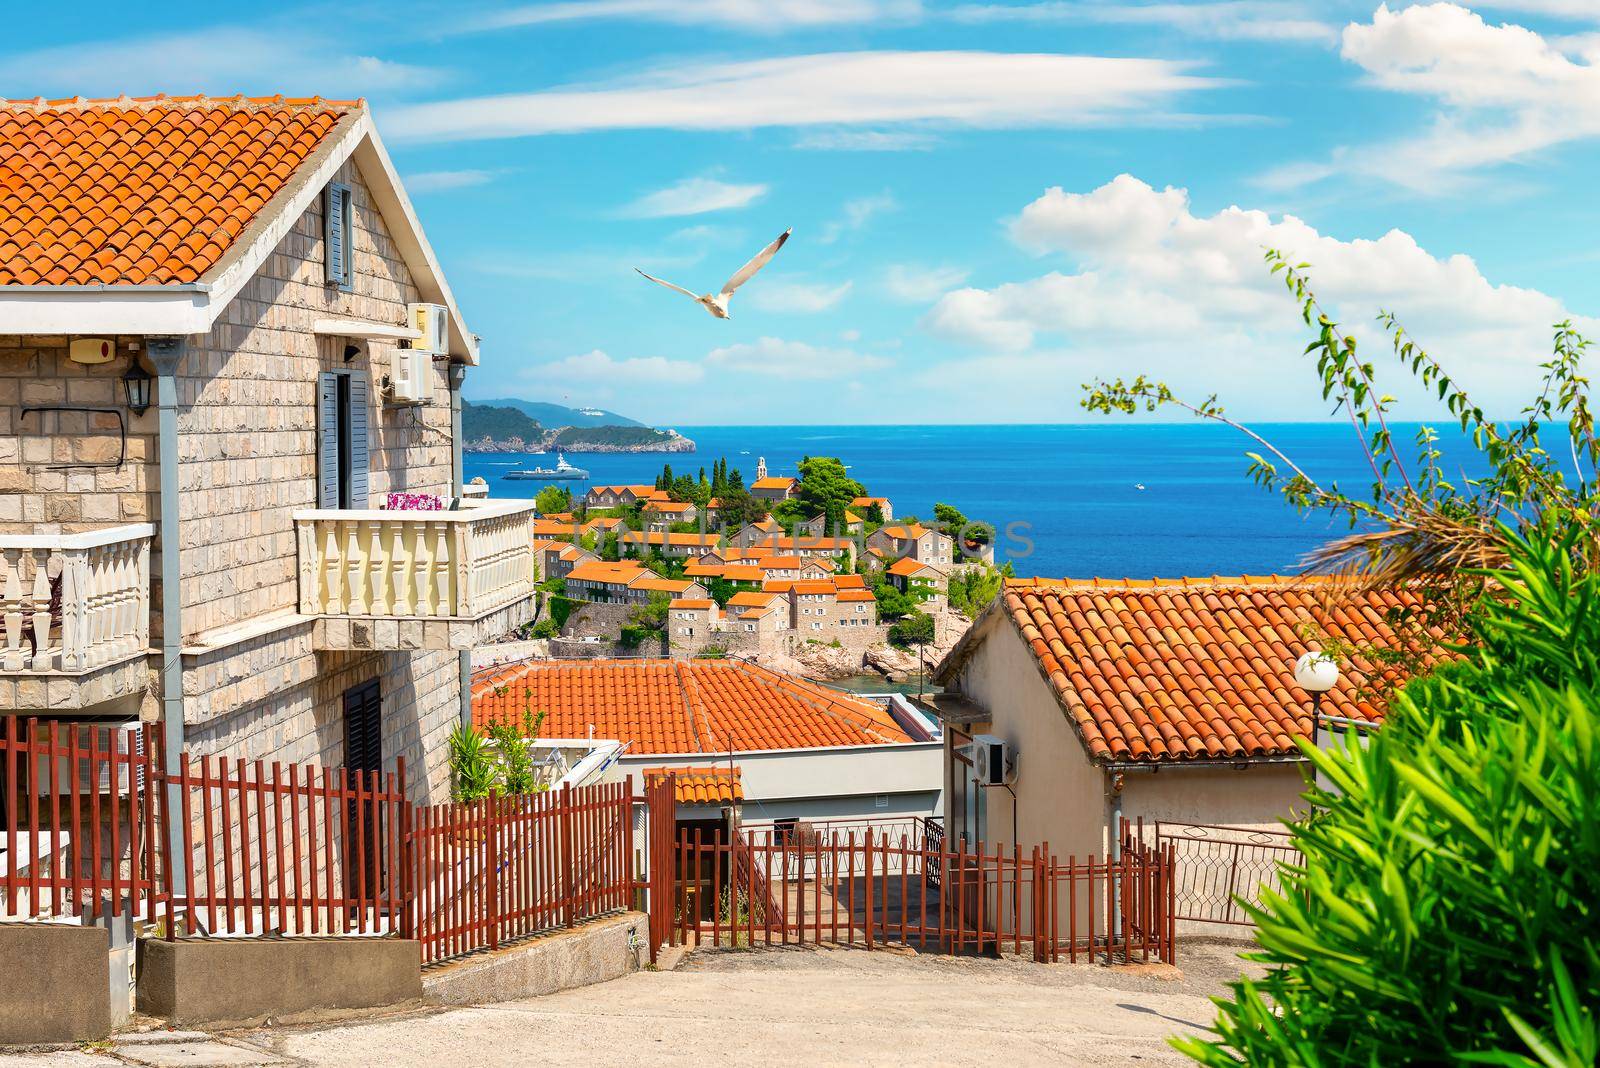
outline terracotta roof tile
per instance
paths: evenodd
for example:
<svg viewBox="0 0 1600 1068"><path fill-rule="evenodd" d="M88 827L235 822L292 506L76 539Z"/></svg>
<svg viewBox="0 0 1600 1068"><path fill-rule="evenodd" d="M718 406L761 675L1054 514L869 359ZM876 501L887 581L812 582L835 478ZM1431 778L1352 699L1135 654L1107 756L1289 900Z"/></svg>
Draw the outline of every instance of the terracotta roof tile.
<svg viewBox="0 0 1600 1068"><path fill-rule="evenodd" d="M554 738L600 738L629 742L631 754L679 754L904 743L912 740L884 708L804 680L737 660L697 661L533 661L483 670L474 676L472 691L473 721L479 725L521 718L524 708L545 713L541 734Z"/></svg>
<svg viewBox="0 0 1600 1068"><path fill-rule="evenodd" d="M1001 608L1029 647L1093 757L1119 761L1169 761L1202 758L1236 759L1294 753L1295 739L1310 732L1311 699L1293 683L1293 661L1309 647L1305 627L1360 645L1391 645L1398 640L1390 621L1392 611L1421 601L1414 592L1378 591L1330 602L1328 589L1311 582L1247 576L1233 579L1011 583L1004 590ZM1392 669L1358 658L1342 666L1339 685L1322 699L1323 713L1373 721L1383 717L1373 690Z"/></svg>
<svg viewBox="0 0 1600 1068"><path fill-rule="evenodd" d="M116 285L193 283L215 267L239 236L348 115L364 107L363 102L258 98L156 98L88 101L0 101L0 285Z"/></svg>
<svg viewBox="0 0 1600 1068"><path fill-rule="evenodd" d="M740 769L711 766L646 768L642 771L646 782L658 781L670 775L675 777L675 797L678 804L688 805L703 804L734 804L743 802L744 794Z"/></svg>

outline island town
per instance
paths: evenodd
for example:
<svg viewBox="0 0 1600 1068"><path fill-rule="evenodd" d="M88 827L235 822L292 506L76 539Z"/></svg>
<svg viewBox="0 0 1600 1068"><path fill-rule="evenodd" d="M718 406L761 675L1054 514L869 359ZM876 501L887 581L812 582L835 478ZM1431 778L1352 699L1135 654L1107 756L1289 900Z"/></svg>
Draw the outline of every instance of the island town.
<svg viewBox="0 0 1600 1068"><path fill-rule="evenodd" d="M906 494L904 468L808 425L782 453L711 447L727 426L651 426L611 412L606 377L725 385L790 351L766 334L713 348L702 378L680 357L572 357L591 393L573 397L555 362L530 375L476 327L486 272L438 235L456 220L407 189L462 196L502 174L417 174L396 167L384 113L360 98L164 95L0 99L0 962L0 1064L23 1066L611 1063L1588 1064L1597 1057L1596 638L1600 635L1595 434L1580 316L1559 322L1514 422L1480 403L1384 309L1385 344L1446 431L1401 425L1363 345L1316 294L1346 277L1272 245L1189 272L1207 278L1257 271L1287 308L1306 392L1339 408L1339 425L1250 422L1212 397L1141 373L1139 345L1070 394L1086 420L1181 414L1229 436L1229 478L1296 520L1305 556L1283 572L1030 574L995 501L1045 498L1028 469L1091 463L1092 445L1021 461L1009 499L970 479ZM704 295L635 267L627 282L706 331L791 306L834 307L781 270L811 242L843 262L882 198L811 234L796 226L714 234L753 258ZM1177 493L1207 459L1198 448L1144 474L1086 477L1057 535L1078 538L1078 508L1109 507L1128 537L1159 525L1152 491ZM1009 224L1025 249L1082 220L1058 186ZM980 291L949 272L927 330L976 305L991 326L1015 291ZM1095 204L1092 246L1132 239L1125 182ZM1457 4L1380 7L1365 32L1472 14ZM683 219L711 213L647 194L606 220ZM840 391L888 360L851 328ZM583 5L543 4L496 28L602 17ZM662 239L663 273L700 268L687 227ZM780 380L818 378L840 351L818 342ZM1322 478L1334 434L1357 463L1357 481ZM708 168L689 191L759 204ZM403 110L392 143L403 154L426 124ZM649 3L604 18L656 18ZM886 292L923 292L900 271ZM665 126L707 121L691 107Z"/></svg>

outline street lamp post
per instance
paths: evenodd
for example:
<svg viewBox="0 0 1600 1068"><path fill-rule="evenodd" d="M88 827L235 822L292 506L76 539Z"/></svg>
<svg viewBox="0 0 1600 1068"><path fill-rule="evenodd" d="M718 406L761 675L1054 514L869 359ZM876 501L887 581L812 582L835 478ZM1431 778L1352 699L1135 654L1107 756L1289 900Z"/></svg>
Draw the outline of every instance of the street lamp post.
<svg viewBox="0 0 1600 1068"><path fill-rule="evenodd" d="M1311 694L1313 710L1311 732L1312 742L1316 741L1319 727L1320 711L1320 702L1323 695L1338 683L1339 671L1336 660L1330 655L1319 650L1310 650L1298 658L1294 666L1294 678L1297 686Z"/></svg>

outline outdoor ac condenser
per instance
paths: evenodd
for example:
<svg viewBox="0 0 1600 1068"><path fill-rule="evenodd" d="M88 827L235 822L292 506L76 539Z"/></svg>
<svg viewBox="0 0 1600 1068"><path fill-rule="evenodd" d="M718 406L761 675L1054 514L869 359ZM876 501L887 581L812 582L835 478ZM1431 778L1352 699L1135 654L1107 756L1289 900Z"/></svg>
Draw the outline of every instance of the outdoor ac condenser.
<svg viewBox="0 0 1600 1068"><path fill-rule="evenodd" d="M421 303L408 304L408 316L411 326L423 336L412 343L412 350L432 355L448 355L449 350L447 310L443 305Z"/></svg>
<svg viewBox="0 0 1600 1068"><path fill-rule="evenodd" d="M974 776L980 785L987 786L1008 785L1015 782L1017 769L1016 751L1003 739L992 735L978 735L973 738L972 749Z"/></svg>
<svg viewBox="0 0 1600 1068"><path fill-rule="evenodd" d="M419 404L427 402L431 398L434 379L431 354L416 349L394 348L392 356L388 400L391 404Z"/></svg>

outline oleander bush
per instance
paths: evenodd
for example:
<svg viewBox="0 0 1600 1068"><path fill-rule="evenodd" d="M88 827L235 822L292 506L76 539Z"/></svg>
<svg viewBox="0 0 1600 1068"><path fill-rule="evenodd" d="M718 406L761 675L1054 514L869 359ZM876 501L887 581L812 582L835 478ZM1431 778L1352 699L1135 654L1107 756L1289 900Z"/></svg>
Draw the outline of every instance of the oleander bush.
<svg viewBox="0 0 1600 1068"><path fill-rule="evenodd" d="M1493 574L1471 617L1462 659L1404 687L1366 749L1354 741L1327 753L1305 748L1334 789L1310 792L1319 812L1292 830L1304 861L1253 909L1265 978L1235 982L1208 1039L1174 1040L1177 1048L1209 1065L1405 1065L1409 1064L1592 1065L1600 1054L1600 583L1583 565L1578 536L1522 537L1503 530L1509 566Z"/></svg>

